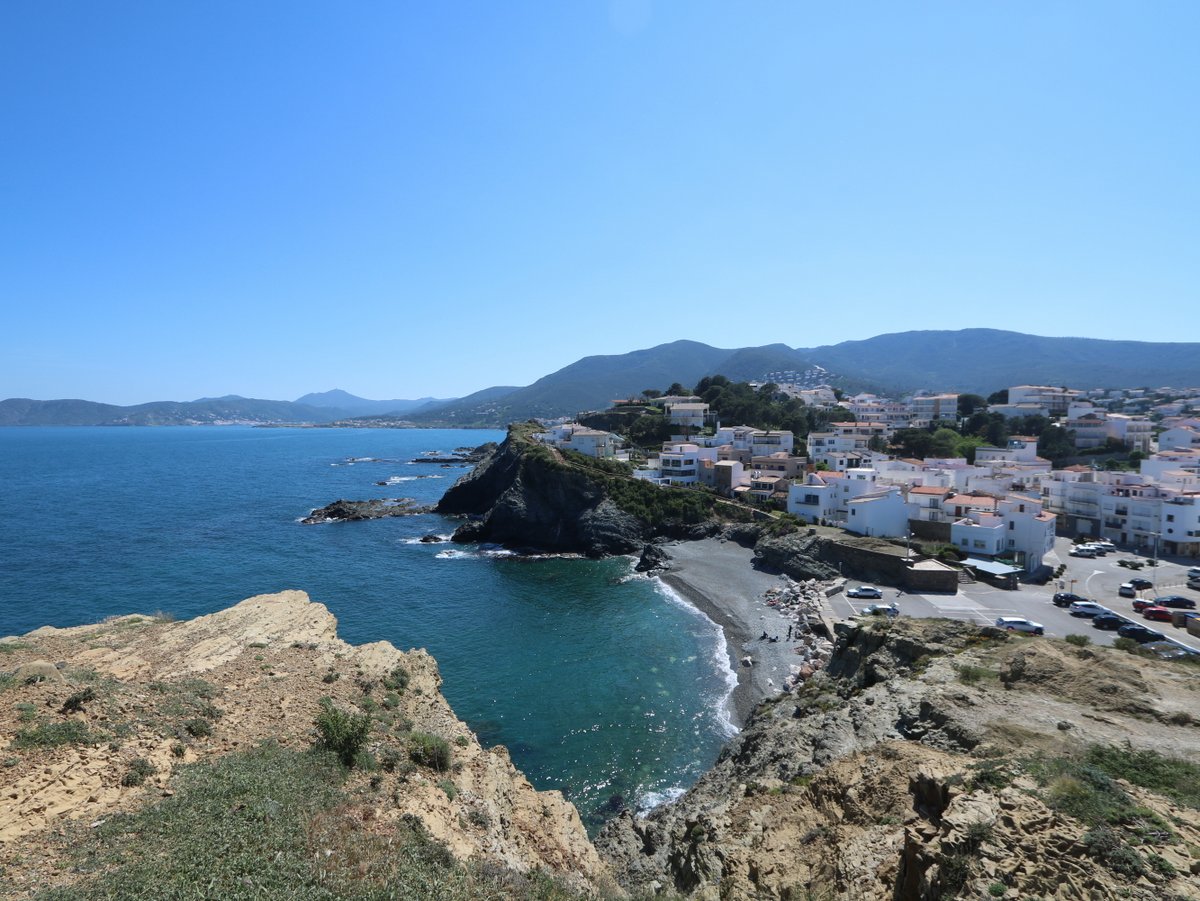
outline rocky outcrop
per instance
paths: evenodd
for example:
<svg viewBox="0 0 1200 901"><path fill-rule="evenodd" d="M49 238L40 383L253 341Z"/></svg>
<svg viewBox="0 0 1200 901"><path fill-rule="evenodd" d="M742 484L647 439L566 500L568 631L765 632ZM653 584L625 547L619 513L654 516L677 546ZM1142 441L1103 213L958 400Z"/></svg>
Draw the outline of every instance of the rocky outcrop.
<svg viewBox="0 0 1200 901"><path fill-rule="evenodd" d="M664 571L670 569L671 556L662 546L654 544L647 544L643 549L638 562L635 566L635 571L641 573L659 571Z"/></svg>
<svg viewBox="0 0 1200 901"><path fill-rule="evenodd" d="M1118 748L1116 755L1146 751L1193 761L1200 750L1200 736L1179 706L1194 698L1190 670L1105 649L1080 651L1063 643L1019 638L956 621L898 621L842 624L827 668L793 690L761 705L711 769L681 799L642 818L625 812L606 826L596 842L621 884L631 892L674 892L707 901L814 898L907 901L988 897L1086 899L1198 898L1200 861L1184 849L1200 837L1200 811L1074 764L1087 747ZM1170 825L1171 837L1090 821L1054 792L1082 792L1089 778L1139 816ZM1046 777L1057 767L1073 767L1078 777ZM1109 696L1101 714L1096 711L1100 692Z"/></svg>
<svg viewBox="0 0 1200 901"><path fill-rule="evenodd" d="M457 529L453 540L459 542L490 541L515 547L557 552L578 552L593 556L633 553L644 545L650 531L646 523L619 508L605 491L605 479L564 463L554 450L534 443L515 425L506 440L446 493L435 509L443 514L471 514L477 518Z"/></svg>
<svg viewBox="0 0 1200 901"><path fill-rule="evenodd" d="M839 574L837 568L822 559L823 549L827 542L815 534L793 533L777 537L761 537L754 546L756 560L799 581L814 579L825 580L836 578Z"/></svg>
<svg viewBox="0 0 1200 901"><path fill-rule="evenodd" d="M410 759L406 743L416 730L441 737L450 745L454 767L443 773L413 767L350 772L344 814L381 835L414 821L459 859L522 872L540 870L563 877L585 891L602 887L609 880L574 807L555 791L536 792L501 748L484 749L443 698L437 664L424 650L402 652L385 641L353 647L337 637L334 615L299 591L252 597L230 608L183 623L133 615L72 629L41 628L5 645L0 723L5 791L0 799L0 871L5 872L5 897L15 897L79 879L77 868L62 865L63 842L55 836L74 822L96 823L172 794L173 774L181 765L254 747L267 739L299 750L313 745L313 722L324 696L341 709L371 713L378 720L369 747L377 760ZM136 787L122 778L135 760L145 761L153 774ZM29 744L30 736L69 735L70 741ZM403 686L385 687L398 668L406 674Z"/></svg>
<svg viewBox="0 0 1200 901"><path fill-rule="evenodd" d="M355 500L339 499L324 507L312 510L309 515L300 521L304 524L320 524L337 522L360 521L390 517L412 515L429 512L430 507L417 505L412 499L404 498L385 499Z"/></svg>

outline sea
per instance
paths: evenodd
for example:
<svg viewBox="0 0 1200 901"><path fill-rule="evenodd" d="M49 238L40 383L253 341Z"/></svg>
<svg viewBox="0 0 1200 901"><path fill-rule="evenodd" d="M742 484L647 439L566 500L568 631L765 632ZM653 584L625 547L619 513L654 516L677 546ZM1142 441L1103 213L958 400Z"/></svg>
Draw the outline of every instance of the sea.
<svg viewBox="0 0 1200 901"><path fill-rule="evenodd" d="M656 579L634 574L632 558L593 560L564 556L522 556L499 547L420 542L425 535L449 536L457 521L433 513L361 522L303 525L300 518L336 499L406 498L431 505L470 467L412 461L504 438L498 431L218 427L0 428L0 635L21 634L42 625L73 626L127 613L163 613L184 619L218 610L257 594L300 588L335 613L341 637L354 644L386 639L402 649L425 648L437 659L450 705L487 746L502 744L538 789L560 789L575 803L591 833L624 806L645 810L679 795L710 765L734 730L725 705L735 682L722 633L713 623Z"/></svg>

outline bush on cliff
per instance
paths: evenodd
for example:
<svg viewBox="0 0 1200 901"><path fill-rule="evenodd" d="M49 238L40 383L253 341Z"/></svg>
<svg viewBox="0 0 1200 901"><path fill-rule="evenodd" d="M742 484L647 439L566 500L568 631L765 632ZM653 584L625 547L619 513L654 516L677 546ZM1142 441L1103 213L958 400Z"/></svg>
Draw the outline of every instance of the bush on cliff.
<svg viewBox="0 0 1200 901"><path fill-rule="evenodd" d="M334 753L344 766L351 767L365 746L370 735L372 724L370 716L350 714L336 708L328 698L321 701L321 708L314 721L319 734L318 745Z"/></svg>

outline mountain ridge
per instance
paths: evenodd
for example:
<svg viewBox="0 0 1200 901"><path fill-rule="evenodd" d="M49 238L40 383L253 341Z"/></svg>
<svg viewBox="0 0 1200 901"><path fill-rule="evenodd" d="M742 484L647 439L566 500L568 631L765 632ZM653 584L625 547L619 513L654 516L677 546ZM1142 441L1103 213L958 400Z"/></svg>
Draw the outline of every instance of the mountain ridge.
<svg viewBox="0 0 1200 901"><path fill-rule="evenodd" d="M1046 384L1104 388L1200 385L1200 342L1153 342L1031 335L1007 330L1006 329L914 330L807 348L794 348L782 343L723 349L685 338L625 353L586 356L525 386L491 386L456 399L368 400L338 389L304 395L296 401L275 401L229 396L186 402L163 401L126 407L76 399L41 401L15 397L0 401L0 425L112 425L213 424L230 422L326 424L355 418L395 418L421 426L502 426L514 420L570 416L652 388L661 390L677 382L688 388L705 376L722 374L735 381L761 379L773 371L826 369L831 383L846 390L899 394L922 389L985 394L1019 384Z"/></svg>

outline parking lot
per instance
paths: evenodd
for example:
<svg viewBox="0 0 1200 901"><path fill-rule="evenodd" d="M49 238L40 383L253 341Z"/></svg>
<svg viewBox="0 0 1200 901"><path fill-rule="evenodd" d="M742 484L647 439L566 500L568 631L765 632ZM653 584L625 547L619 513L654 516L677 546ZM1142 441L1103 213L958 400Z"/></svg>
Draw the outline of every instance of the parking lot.
<svg viewBox="0 0 1200 901"><path fill-rule="evenodd" d="M1144 624L1200 653L1200 640L1169 623L1147 621L1132 610L1132 599L1118 596L1118 586L1134 575L1152 580L1156 587L1139 593L1140 597L1151 598L1157 595L1176 594L1195 599L1200 606L1200 592L1186 587L1186 565L1160 560L1157 567L1150 566L1148 558L1119 550L1093 559L1069 557L1071 542L1061 537L1045 562L1053 568L1064 562L1067 568L1060 580L1053 580L1042 586L1022 583L1017 590L1002 590L980 582L960 585L957 594L913 594L883 587L883 600L855 599L839 593L829 600L837 618L853 616L864 606L874 603L896 603L902 615L921 617L945 617L993 625L999 616L1021 616L1044 625L1047 634L1061 637L1073 633L1087 635L1097 644L1111 644L1117 633L1092 628L1090 619L1071 616L1065 608L1056 607L1051 600L1056 591L1069 591L1090 599L1135 622ZM1117 560L1135 558L1148 563L1137 572L1118 565ZM851 579L847 588L863 584Z"/></svg>

